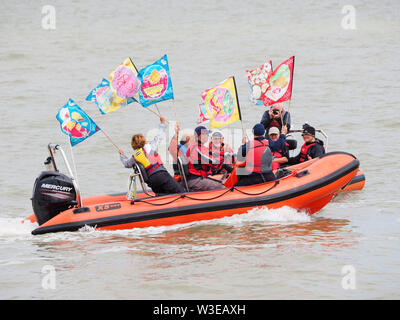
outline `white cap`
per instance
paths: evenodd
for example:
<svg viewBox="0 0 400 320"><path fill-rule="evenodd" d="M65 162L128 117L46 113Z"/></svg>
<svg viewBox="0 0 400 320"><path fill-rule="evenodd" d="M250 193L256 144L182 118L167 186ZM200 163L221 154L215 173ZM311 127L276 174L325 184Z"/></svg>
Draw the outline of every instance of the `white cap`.
<svg viewBox="0 0 400 320"><path fill-rule="evenodd" d="M278 134L278 135L280 134L280 130L276 127L271 127L269 130L268 134L270 135L273 134Z"/></svg>
<svg viewBox="0 0 400 320"><path fill-rule="evenodd" d="M219 130L214 130L212 133L211 138L218 138L223 137L223 135L221 131Z"/></svg>

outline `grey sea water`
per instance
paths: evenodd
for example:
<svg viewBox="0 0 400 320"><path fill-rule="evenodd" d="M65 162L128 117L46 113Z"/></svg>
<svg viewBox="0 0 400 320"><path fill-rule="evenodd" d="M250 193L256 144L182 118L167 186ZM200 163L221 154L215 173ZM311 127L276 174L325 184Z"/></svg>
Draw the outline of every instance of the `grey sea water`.
<svg viewBox="0 0 400 320"><path fill-rule="evenodd" d="M91 1L0 1L0 161L1 165L0 186L2 208L0 212L0 299L99 299L108 298L131 299L195 299L207 298L264 299L268 298L321 299L400 298L399 133L400 5L398 1L192 1ZM68 152L67 139L61 133L55 116L59 108L71 97L87 111L118 145L128 152L130 135L137 132L151 133L159 121L155 115L134 103L109 115L100 115L94 104L84 100L87 94L123 60L130 55L139 69L167 53L171 69L178 120L182 127L195 127L201 92L233 74L236 78L245 128L250 129L260 119L265 107L251 105L248 100L249 91L245 71L272 59L274 67L291 56L296 55L293 96L290 108L295 129L307 122L326 131L329 137L329 150L346 151L358 156L368 181L363 191L340 195L316 215L311 218L288 208L271 211L260 208L242 216L175 227L110 232L90 231L33 236L29 232L36 226L19 222L32 213L30 198L34 180L43 168L47 142L61 143ZM101 133L96 134L73 149L83 196L125 191L129 172L121 166L117 152ZM56 12L56 30L44 30L42 7L51 4ZM356 29L344 29L342 8L347 5L355 7ZM43 284L46 266L54 266L56 273L56 288L47 290ZM157 106L173 125L175 118L171 102L163 102ZM349 269L353 271L355 287L345 289ZM241 132L239 122L229 128ZM232 144L237 149L239 140L232 140ZM165 159L165 142L161 147Z"/></svg>

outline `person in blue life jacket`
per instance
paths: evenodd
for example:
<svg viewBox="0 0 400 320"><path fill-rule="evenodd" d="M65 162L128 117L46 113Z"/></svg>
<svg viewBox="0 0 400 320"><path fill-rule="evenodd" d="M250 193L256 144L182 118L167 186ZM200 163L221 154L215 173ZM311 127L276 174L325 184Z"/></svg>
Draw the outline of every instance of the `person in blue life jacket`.
<svg viewBox="0 0 400 320"><path fill-rule="evenodd" d="M289 158L289 163L290 165L301 163L318 157L325 154L324 142L320 140L315 137L315 128L307 124L303 124L303 131L302 135L304 142L300 152L297 156Z"/></svg>
<svg viewBox="0 0 400 320"><path fill-rule="evenodd" d="M272 171L272 154L270 149L268 146L268 140L264 137L265 129L263 125L259 123L253 127L253 131L254 139L247 142L246 136L242 141L243 145L239 149L237 155L237 162L245 161L245 168L237 171L238 181L234 186L245 186L252 185L275 180L276 178Z"/></svg>
<svg viewBox="0 0 400 320"><path fill-rule="evenodd" d="M146 182L156 195L181 193L185 192L183 187L169 174L163 164L160 156L157 151L159 145L162 140L166 130L165 118L160 115L160 120L159 131L152 141L148 143L143 135L144 134L136 134L132 136L131 145L134 152L130 158L127 157L122 150L119 150L121 163L127 168L132 168L135 163L140 163L144 168L148 177L148 181Z"/></svg>

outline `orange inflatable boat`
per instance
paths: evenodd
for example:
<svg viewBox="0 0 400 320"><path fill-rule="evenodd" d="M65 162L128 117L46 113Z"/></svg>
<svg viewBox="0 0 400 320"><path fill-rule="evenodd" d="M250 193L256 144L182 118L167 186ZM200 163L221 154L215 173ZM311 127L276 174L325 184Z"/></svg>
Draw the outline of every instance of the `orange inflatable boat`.
<svg viewBox="0 0 400 320"><path fill-rule="evenodd" d="M364 188L365 184L365 177L364 172L360 169L359 169L355 177L343 188L338 192L347 192L361 190Z"/></svg>
<svg viewBox="0 0 400 320"><path fill-rule="evenodd" d="M90 226L109 230L164 226L187 223L195 221L215 219L248 212L252 208L264 206L268 208L276 208L287 206L313 214L325 206L332 198L336 194L345 187L356 177L359 167L359 162L353 155L342 152L331 152L320 157L297 165L286 168L287 176L275 181L250 186L234 187L214 191L194 192L164 196L151 196L147 193L137 194L135 200L127 200L127 194L105 195L80 199L75 181L56 171L45 171L37 178L34 187L32 201L35 214L27 219L39 222L39 227L31 232L35 235L64 231L76 231L85 226Z"/></svg>

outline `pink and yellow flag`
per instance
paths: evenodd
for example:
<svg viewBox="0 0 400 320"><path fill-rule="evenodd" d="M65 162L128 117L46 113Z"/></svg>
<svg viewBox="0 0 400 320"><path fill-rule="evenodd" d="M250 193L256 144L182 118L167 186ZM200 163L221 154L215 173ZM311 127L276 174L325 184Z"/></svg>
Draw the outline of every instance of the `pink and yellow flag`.
<svg viewBox="0 0 400 320"><path fill-rule="evenodd" d="M114 71L110 73L109 78L110 86L111 90L115 93L118 98L123 99L133 98L138 100L138 92L140 87L140 83L137 77L138 71L130 58L126 58Z"/></svg>
<svg viewBox="0 0 400 320"><path fill-rule="evenodd" d="M201 113L207 113L204 117L205 119L209 119L210 128L216 128L230 124L236 121L241 120L241 116L234 76L232 76L219 84L215 87L205 90L201 95L202 101L200 109Z"/></svg>

